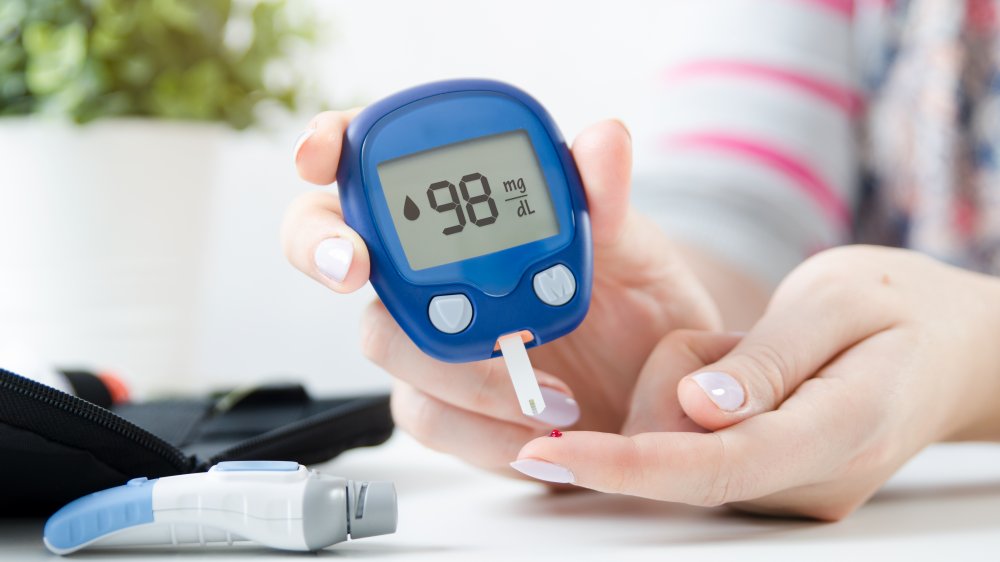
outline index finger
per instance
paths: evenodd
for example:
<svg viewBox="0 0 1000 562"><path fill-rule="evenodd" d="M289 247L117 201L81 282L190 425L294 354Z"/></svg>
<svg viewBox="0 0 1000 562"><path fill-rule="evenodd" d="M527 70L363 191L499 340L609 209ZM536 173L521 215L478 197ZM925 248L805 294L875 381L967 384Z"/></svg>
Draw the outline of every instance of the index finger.
<svg viewBox="0 0 1000 562"><path fill-rule="evenodd" d="M313 191L299 196L286 210L281 232L283 250L290 263L298 269L337 293L349 293L361 288L368 281L370 272L370 259L365 243L358 233L349 227L343 219L340 203L337 195L323 191Z"/></svg>
<svg viewBox="0 0 1000 562"><path fill-rule="evenodd" d="M299 176L306 181L319 185L327 185L335 182L344 133L351 120L360 112L362 108L354 108L346 111L326 111L315 116L300 136L295 147L293 157Z"/></svg>
<svg viewBox="0 0 1000 562"><path fill-rule="evenodd" d="M565 432L560 439L542 437L526 444L511 467L542 480L569 482L594 490L707 506L754 499L824 480L854 457L854 453L872 438L881 412L880 393L872 390L873 381L884 379L870 372L887 368L892 359L872 360L879 357L896 357L912 344L894 334L883 333L870 339L802 385L779 409L759 415L713 433L661 432L626 436L592 432ZM857 393L856 388L865 388L867 392Z"/></svg>
<svg viewBox="0 0 1000 562"><path fill-rule="evenodd" d="M783 412L772 412L747 420L732 428L712 433L671 432L645 433L627 437L609 433L567 431L558 439L543 437L527 443L511 466L522 473L542 480L573 484L602 492L627 494L659 500L706 506L717 506L728 502L752 499L805 483L810 470L803 470L801 465L823 456L822 445L814 433L802 430L810 426ZM777 462L791 457L795 462Z"/></svg>

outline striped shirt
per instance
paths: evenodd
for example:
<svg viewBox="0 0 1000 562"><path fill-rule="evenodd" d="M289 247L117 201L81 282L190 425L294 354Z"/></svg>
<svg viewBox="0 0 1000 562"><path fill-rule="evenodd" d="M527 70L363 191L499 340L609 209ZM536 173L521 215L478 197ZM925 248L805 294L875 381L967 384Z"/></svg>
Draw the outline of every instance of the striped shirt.
<svg viewBox="0 0 1000 562"><path fill-rule="evenodd" d="M701 0L690 3L688 31L661 79L663 92L656 113L660 132L643 161L648 164L637 179L636 196L671 235L716 252L771 286L810 254L835 245L858 241L910 247L966 267L1000 274L1000 191L992 154L1000 139L997 61L995 6L1000 0Z"/></svg>

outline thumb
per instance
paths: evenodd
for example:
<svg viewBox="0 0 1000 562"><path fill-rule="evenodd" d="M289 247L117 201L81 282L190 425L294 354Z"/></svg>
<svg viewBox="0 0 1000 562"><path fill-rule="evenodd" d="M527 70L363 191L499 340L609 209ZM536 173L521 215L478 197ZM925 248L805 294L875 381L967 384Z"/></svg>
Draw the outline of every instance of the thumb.
<svg viewBox="0 0 1000 562"><path fill-rule="evenodd" d="M602 246L617 240L623 228L629 204L629 195L631 180L632 152L631 138L623 123L617 120L605 120L590 126L578 135L573 144L572 151L586 194L593 232L594 246Z"/></svg>
<svg viewBox="0 0 1000 562"><path fill-rule="evenodd" d="M702 431L681 409L678 400L678 383L686 375L720 359L733 349L743 335L694 330L674 330L661 339L649 356L641 370L634 389L628 417L623 429L623 435L634 435L646 432L679 431Z"/></svg>
<svg viewBox="0 0 1000 562"><path fill-rule="evenodd" d="M888 327L887 316L876 306L856 306L827 302L823 298L801 292L790 298L786 293L772 302L772 306L754 328L725 356L681 380L678 385L678 397L685 413L700 426L712 431L732 425L755 415L776 409L803 382L812 377L824 366L841 353L871 335Z"/></svg>

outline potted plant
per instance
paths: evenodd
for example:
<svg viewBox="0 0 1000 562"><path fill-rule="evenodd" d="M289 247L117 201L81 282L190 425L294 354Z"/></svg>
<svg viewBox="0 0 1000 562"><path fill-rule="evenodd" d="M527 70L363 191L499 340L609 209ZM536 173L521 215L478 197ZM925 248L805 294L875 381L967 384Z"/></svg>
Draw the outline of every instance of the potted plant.
<svg viewBox="0 0 1000 562"><path fill-rule="evenodd" d="M25 341L50 360L121 369L137 381L164 380L185 370L196 311L202 254L218 149L228 130L249 127L269 108L294 109L302 99L302 74L295 70L294 58L313 38L308 18L293 19L283 1L179 0L5 0L0 3L0 341Z"/></svg>

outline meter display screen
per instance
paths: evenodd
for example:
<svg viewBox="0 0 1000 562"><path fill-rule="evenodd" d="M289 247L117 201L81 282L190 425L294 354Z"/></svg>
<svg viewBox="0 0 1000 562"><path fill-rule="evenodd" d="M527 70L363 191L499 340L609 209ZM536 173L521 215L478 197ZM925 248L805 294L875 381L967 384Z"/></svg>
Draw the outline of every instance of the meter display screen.
<svg viewBox="0 0 1000 562"><path fill-rule="evenodd" d="M411 269L420 270L481 256L557 235L559 227L547 185L529 136L524 129L460 142L381 162L377 170L394 225Z"/></svg>

